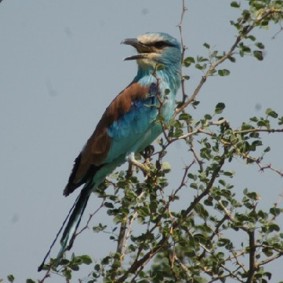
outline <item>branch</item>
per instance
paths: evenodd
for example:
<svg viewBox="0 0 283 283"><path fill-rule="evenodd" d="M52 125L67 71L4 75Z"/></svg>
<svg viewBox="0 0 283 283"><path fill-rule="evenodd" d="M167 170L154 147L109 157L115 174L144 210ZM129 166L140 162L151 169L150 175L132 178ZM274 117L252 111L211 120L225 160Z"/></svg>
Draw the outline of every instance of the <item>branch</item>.
<svg viewBox="0 0 283 283"><path fill-rule="evenodd" d="M129 215L121 225L119 234L118 239L117 248L116 252L120 254L121 254L121 262L124 255L126 246L126 243L130 235L131 226L132 226L134 221L137 217L138 216L137 209L136 207L135 210L132 215L131 218ZM146 193L144 192L140 192L142 193L138 195L137 199L139 199Z"/></svg>
<svg viewBox="0 0 283 283"><path fill-rule="evenodd" d="M119 283L124 283L127 278L129 274L137 272L135 271L141 267L145 266L145 264L157 254L162 247L166 244L167 239L164 235L163 238L158 242L154 248L153 248L140 259L138 261L137 258L134 262L126 272L119 278L114 282Z"/></svg>
<svg viewBox="0 0 283 283"><path fill-rule="evenodd" d="M182 9L180 22L178 25L180 35L181 47L182 48L181 55L181 62L183 62L185 58L185 53L187 49L188 48L184 45L183 28L183 22L186 11L188 10L186 6L185 5L185 0L182 0ZM187 96L185 92L185 80L183 77L183 73L182 75L181 86L183 98L182 101L182 103L185 103Z"/></svg>
<svg viewBox="0 0 283 283"><path fill-rule="evenodd" d="M274 9L266 9L263 13L254 20L252 24L242 28L244 29L240 31L235 41L232 45L227 53L226 53L219 59L213 63L212 63L208 69L202 77L199 83L193 93L191 97L183 104L178 108L175 111L174 117L175 116L177 115L181 112L190 104L194 101L206 81L208 77L212 75L218 66L231 57L241 41L245 38L246 38L248 34L266 18L272 14L277 13L278 13L278 11Z"/></svg>
<svg viewBox="0 0 283 283"><path fill-rule="evenodd" d="M245 134L249 133L262 132L272 133L281 132L282 134L283 130L283 129L266 129L258 128L254 128L252 129L240 130L236 130L235 129L234 134Z"/></svg>
<svg viewBox="0 0 283 283"><path fill-rule="evenodd" d="M256 251L255 242L255 232L252 228L252 230L247 231L249 238L249 266L248 277L246 283L252 283L254 280L254 275L257 268L255 260Z"/></svg>
<svg viewBox="0 0 283 283"><path fill-rule="evenodd" d="M182 219L184 219L193 211L195 207L201 200L203 198L207 195L208 195L214 183L218 176L221 169L225 162L226 158L225 153L224 153L221 158L219 162L218 166L213 172L211 178L204 191L196 197L195 198L188 208L182 213L182 217L181 221L177 221L177 219L172 225L172 229L173 229L177 228L180 224L180 222L185 221Z"/></svg>
<svg viewBox="0 0 283 283"><path fill-rule="evenodd" d="M76 232L75 238L79 235L85 230L89 228L89 224L95 214L97 214L99 210L103 207L105 202L105 198L104 197L100 205L94 212L90 214L86 224L77 234Z"/></svg>

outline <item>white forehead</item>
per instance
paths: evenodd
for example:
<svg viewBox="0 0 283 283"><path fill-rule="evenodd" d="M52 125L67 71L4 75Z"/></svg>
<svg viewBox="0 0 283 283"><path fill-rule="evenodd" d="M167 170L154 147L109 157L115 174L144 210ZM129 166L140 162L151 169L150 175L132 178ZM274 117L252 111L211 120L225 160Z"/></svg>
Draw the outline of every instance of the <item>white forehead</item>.
<svg viewBox="0 0 283 283"><path fill-rule="evenodd" d="M163 35L157 34L143 34L145 35L141 35L137 37L138 41L144 44L146 44L151 42L155 42L164 40L165 39L161 36Z"/></svg>

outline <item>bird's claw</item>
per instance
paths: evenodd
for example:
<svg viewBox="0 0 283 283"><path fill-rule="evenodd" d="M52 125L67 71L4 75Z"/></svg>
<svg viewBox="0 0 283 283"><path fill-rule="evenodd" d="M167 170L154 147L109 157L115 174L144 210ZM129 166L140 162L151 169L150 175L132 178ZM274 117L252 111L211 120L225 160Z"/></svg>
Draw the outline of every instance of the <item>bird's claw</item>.
<svg viewBox="0 0 283 283"><path fill-rule="evenodd" d="M133 165L140 169L145 175L148 175L150 171L150 168L146 165L139 162L135 159L134 153L131 153L128 157L128 163L129 161L130 165Z"/></svg>

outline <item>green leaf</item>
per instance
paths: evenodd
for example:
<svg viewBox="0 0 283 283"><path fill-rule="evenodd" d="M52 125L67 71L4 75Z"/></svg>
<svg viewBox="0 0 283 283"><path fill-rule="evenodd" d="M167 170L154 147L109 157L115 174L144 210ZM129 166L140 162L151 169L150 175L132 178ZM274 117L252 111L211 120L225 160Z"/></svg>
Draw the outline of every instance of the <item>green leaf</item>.
<svg viewBox="0 0 283 283"><path fill-rule="evenodd" d="M236 8L240 8L240 3L236 2L237 1L232 1L230 5L232 6L230 7Z"/></svg>
<svg viewBox="0 0 283 283"><path fill-rule="evenodd" d="M204 118L206 119L204 120L211 120L212 118L213 117L209 114L205 114Z"/></svg>
<svg viewBox="0 0 283 283"><path fill-rule="evenodd" d="M14 282L15 278L12 274L9 274L7 277L8 281L10 282Z"/></svg>
<svg viewBox="0 0 283 283"><path fill-rule="evenodd" d="M254 122L258 122L258 117L254 116L255 117L250 118L250 121Z"/></svg>
<svg viewBox="0 0 283 283"><path fill-rule="evenodd" d="M221 102L217 104L215 108L215 113L218 114L222 113L225 108L225 104Z"/></svg>
<svg viewBox="0 0 283 283"><path fill-rule="evenodd" d="M197 62L203 62L201 63L205 62L208 62L209 61L208 58L206 58L201 56L197 56Z"/></svg>
<svg viewBox="0 0 283 283"><path fill-rule="evenodd" d="M283 116L279 118L278 119L278 125L283 125Z"/></svg>
<svg viewBox="0 0 283 283"><path fill-rule="evenodd" d="M113 204L110 202L105 202L104 205L105 207L110 208L114 208Z"/></svg>
<svg viewBox="0 0 283 283"><path fill-rule="evenodd" d="M195 67L200 70L202 70L206 69L207 65L208 64L196 64Z"/></svg>
<svg viewBox="0 0 283 283"><path fill-rule="evenodd" d="M64 269L63 273L66 279L69 280L72 278L72 273L70 269Z"/></svg>
<svg viewBox="0 0 283 283"><path fill-rule="evenodd" d="M251 5L255 8L257 9L255 10L259 10L265 8L266 4L265 1L251 1Z"/></svg>
<svg viewBox="0 0 283 283"><path fill-rule="evenodd" d="M255 41L256 39L256 37L252 35L250 35L246 37L252 41Z"/></svg>
<svg viewBox="0 0 283 283"><path fill-rule="evenodd" d="M208 43L204 43L203 46L208 49L210 49L210 45Z"/></svg>
<svg viewBox="0 0 283 283"><path fill-rule="evenodd" d="M264 151L266 153L270 151L271 149L269 146L265 148Z"/></svg>
<svg viewBox="0 0 283 283"><path fill-rule="evenodd" d="M224 174L224 176L232 177L236 174L232 171L226 171L222 174Z"/></svg>
<svg viewBox="0 0 283 283"><path fill-rule="evenodd" d="M192 119L191 115L190 115L187 113L181 113L179 116L179 120L188 121L190 121Z"/></svg>
<svg viewBox="0 0 283 283"><path fill-rule="evenodd" d="M268 108L268 110L267 108L265 112L266 114L267 115L273 118L277 118L278 116L278 115L275 111L270 108Z"/></svg>
<svg viewBox="0 0 283 283"><path fill-rule="evenodd" d="M185 67L189 67L190 65L195 63L195 59L192 57L186 57L183 62L183 65L184 63Z"/></svg>
<svg viewBox="0 0 283 283"><path fill-rule="evenodd" d="M109 257L111 256L107 256L103 258L101 262L102 265L108 265L110 261L111 258Z"/></svg>
<svg viewBox="0 0 283 283"><path fill-rule="evenodd" d="M188 179L189 178L193 180L197 180L197 175L191 174L193 173L188 173L187 177L188 175Z"/></svg>
<svg viewBox="0 0 283 283"><path fill-rule="evenodd" d="M223 76L228 76L230 73L230 71L226 69L220 69L222 70L218 70L218 75Z"/></svg>
<svg viewBox="0 0 283 283"><path fill-rule="evenodd" d="M259 42L258 41L255 45L258 47L256 48L262 49L266 48L265 47L263 43Z"/></svg>
<svg viewBox="0 0 283 283"><path fill-rule="evenodd" d="M270 213L275 216L279 216L281 212L282 212L280 208L275 207L271 207L273 208L270 208Z"/></svg>
<svg viewBox="0 0 283 283"><path fill-rule="evenodd" d="M269 129L270 128L270 124L269 120L261 119L263 120L258 121L257 125L260 127L265 127Z"/></svg>
<svg viewBox="0 0 283 283"><path fill-rule="evenodd" d="M94 227L92 228L95 233L98 233L105 230L107 227L107 225L102 225L104 224L100 223L96 226L92 226Z"/></svg>
<svg viewBox="0 0 283 283"><path fill-rule="evenodd" d="M279 232L280 230L280 229L279 225L275 223L271 223L268 228L269 233L274 232L274 231Z"/></svg>
<svg viewBox="0 0 283 283"><path fill-rule="evenodd" d="M237 62L236 61L235 57L229 56L228 59L230 61L233 63Z"/></svg>
<svg viewBox="0 0 283 283"><path fill-rule="evenodd" d="M88 265L92 263L92 260L90 256L88 255L82 255L81 258L84 264Z"/></svg>
<svg viewBox="0 0 283 283"><path fill-rule="evenodd" d="M263 54L263 52L259 50L254 50L253 52L253 56L260 61L262 61L264 59Z"/></svg>

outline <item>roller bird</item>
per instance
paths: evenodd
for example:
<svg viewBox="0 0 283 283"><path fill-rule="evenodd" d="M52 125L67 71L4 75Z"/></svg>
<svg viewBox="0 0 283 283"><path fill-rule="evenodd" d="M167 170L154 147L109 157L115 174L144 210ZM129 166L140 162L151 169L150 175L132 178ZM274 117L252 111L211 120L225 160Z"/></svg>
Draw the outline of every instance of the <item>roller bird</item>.
<svg viewBox="0 0 283 283"><path fill-rule="evenodd" d="M57 258L61 257L64 253L71 248L84 211L91 193L96 191L96 189L114 169L128 160L134 160L134 154L142 151L156 139L162 132L164 127L173 116L175 108L175 97L181 83L181 45L175 38L166 33L156 32L150 32L137 37L125 39L122 43L136 48L137 54L125 58L125 60L135 60L137 64L137 74L129 85L115 97L105 111L92 134L76 159L67 184L63 192L64 196L68 196L76 189L83 186L66 220L66 225L61 240L61 249Z"/></svg>

